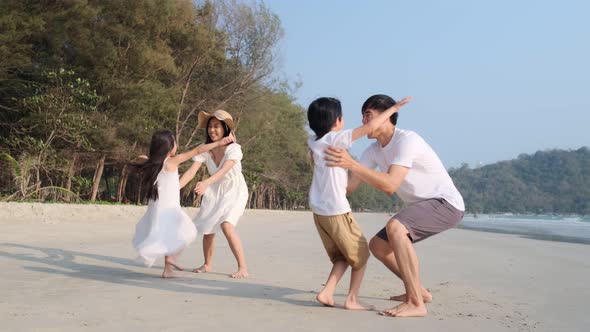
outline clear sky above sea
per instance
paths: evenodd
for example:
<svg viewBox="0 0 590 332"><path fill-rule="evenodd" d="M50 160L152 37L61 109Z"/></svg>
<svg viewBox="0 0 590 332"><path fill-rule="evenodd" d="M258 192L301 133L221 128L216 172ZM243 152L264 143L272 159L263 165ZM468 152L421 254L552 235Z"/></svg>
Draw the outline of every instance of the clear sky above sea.
<svg viewBox="0 0 590 332"><path fill-rule="evenodd" d="M265 0L266 5L280 17L286 35L279 45L282 76L292 81L299 81L304 85L296 91L297 102L305 107L318 96L332 96L342 100L346 128L361 125L360 107L366 98L377 93L389 94L397 100L410 94L415 98L401 113L397 127L416 131L430 143L447 167L459 167L464 161L471 166L515 158L520 154L555 148L572 149L590 145L590 1L506 1L375 1ZM353 144L352 153L358 156L371 141L363 139Z"/></svg>

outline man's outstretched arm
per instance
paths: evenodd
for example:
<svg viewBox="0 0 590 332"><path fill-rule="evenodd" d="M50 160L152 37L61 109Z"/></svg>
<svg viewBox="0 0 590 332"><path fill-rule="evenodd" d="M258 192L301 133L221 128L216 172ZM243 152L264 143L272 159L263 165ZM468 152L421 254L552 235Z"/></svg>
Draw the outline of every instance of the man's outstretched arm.
<svg viewBox="0 0 590 332"><path fill-rule="evenodd" d="M326 161L328 166L341 167L350 170L353 175L349 179L349 185L347 189L349 193L355 190L360 182L354 178L356 178L379 190L391 195L396 192L408 173L410 168L398 165L391 165L386 173L381 172L367 168L359 162L353 159L345 149L330 147L327 151Z"/></svg>
<svg viewBox="0 0 590 332"><path fill-rule="evenodd" d="M347 194L348 195L354 193L358 188L362 181L359 177L359 176L349 171L348 177Z"/></svg>

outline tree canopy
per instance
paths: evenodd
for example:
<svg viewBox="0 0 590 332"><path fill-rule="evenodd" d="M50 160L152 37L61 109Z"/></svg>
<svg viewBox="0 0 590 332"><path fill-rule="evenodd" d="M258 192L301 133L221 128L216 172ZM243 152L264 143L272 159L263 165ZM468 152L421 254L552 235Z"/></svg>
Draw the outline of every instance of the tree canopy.
<svg viewBox="0 0 590 332"><path fill-rule="evenodd" d="M197 128L197 112L225 109L233 115L237 123L237 136L244 149L244 171L249 180L252 207L274 207L291 208L304 205L311 168L305 157L305 113L290 94L292 83L278 80L276 73L276 45L283 35L280 19L261 2L246 3L231 1L200 1L181 0L95 1L75 0L62 2L7 0L0 2L0 133L2 193L10 198L51 200L99 200L139 203L139 184L127 164L138 155L145 154L152 134L155 130L166 128L175 130L180 149L186 149L203 142L203 134ZM189 205L195 198L189 190L182 196Z"/></svg>

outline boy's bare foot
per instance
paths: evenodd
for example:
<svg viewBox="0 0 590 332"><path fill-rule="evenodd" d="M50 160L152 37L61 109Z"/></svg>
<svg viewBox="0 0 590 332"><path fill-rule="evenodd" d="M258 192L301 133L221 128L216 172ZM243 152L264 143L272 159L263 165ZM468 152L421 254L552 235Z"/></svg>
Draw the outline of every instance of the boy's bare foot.
<svg viewBox="0 0 590 332"><path fill-rule="evenodd" d="M427 312L426 306L424 304L420 305L416 305L404 302L393 308L386 310L380 312L379 314L384 316L397 317L422 317L426 316Z"/></svg>
<svg viewBox="0 0 590 332"><path fill-rule="evenodd" d="M335 305L335 303L333 297L326 294L322 291L316 296L316 300L323 305L329 307L334 307Z"/></svg>
<svg viewBox="0 0 590 332"><path fill-rule="evenodd" d="M239 270L235 273L229 276L232 278L238 279L243 278L248 278L249 276L249 274L246 268L239 268Z"/></svg>
<svg viewBox="0 0 590 332"><path fill-rule="evenodd" d="M350 301L347 299L344 304L344 308L350 310L364 310L371 311L376 309L375 306L371 305L363 305L360 303L356 301Z"/></svg>
<svg viewBox="0 0 590 332"><path fill-rule="evenodd" d="M206 264L205 264L201 266L201 267L193 269L192 272L197 273L203 273L210 272L211 270L210 266L209 266Z"/></svg>
<svg viewBox="0 0 590 332"><path fill-rule="evenodd" d="M427 303L432 302L433 298L432 294L430 293L428 289L422 288L422 296L424 303ZM400 294L402 295L392 296L391 295L390 300L401 302L405 302L406 300L406 294Z"/></svg>

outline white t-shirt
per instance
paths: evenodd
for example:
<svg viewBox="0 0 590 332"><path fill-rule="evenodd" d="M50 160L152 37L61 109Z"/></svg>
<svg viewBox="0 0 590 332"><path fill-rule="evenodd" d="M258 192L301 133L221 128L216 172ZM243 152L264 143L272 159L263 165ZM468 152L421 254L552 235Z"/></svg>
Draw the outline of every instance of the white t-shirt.
<svg viewBox="0 0 590 332"><path fill-rule="evenodd" d="M334 216L350 212L351 210L349 203L346 197L346 191L348 183L348 173L346 169L339 167L330 167L326 165L325 156L325 150L330 146L347 149L352 145L352 130L344 130L340 131L331 131L317 141L315 135L308 140L308 145L313 155L314 167L313 177L309 197L309 203L310 207L315 214L326 216Z"/></svg>
<svg viewBox="0 0 590 332"><path fill-rule="evenodd" d="M464 201L462 197L442 163L428 143L420 136L412 131L396 128L391 141L383 148L377 141L370 145L364 152L360 162L367 167L373 169L377 167L383 172L387 172L391 165L399 165L410 168L409 172L397 191L398 195L403 202L407 204L434 198L443 198L460 211L465 211Z"/></svg>

